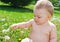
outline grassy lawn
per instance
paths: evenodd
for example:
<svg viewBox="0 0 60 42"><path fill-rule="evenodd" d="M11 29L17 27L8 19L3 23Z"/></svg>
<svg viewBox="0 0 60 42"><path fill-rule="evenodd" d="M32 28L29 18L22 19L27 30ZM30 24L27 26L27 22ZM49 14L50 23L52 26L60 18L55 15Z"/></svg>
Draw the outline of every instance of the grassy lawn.
<svg viewBox="0 0 60 42"><path fill-rule="evenodd" d="M4 33L6 32L3 32L4 29L8 29L10 25L16 23L30 20L31 19L35 16L33 16L34 12L33 14L33 9L34 5L30 4L32 5L26 6L25 8L19 7L21 8L14 8L10 6L2 5L0 5L0 42L19 42L24 38L28 37L30 31L30 27L29 29L20 29L12 30L8 32ZM60 11L56 10L55 9L54 14L50 21L51 21L55 24L57 28L58 42L60 42ZM8 36L11 38L9 40L3 37L5 37Z"/></svg>

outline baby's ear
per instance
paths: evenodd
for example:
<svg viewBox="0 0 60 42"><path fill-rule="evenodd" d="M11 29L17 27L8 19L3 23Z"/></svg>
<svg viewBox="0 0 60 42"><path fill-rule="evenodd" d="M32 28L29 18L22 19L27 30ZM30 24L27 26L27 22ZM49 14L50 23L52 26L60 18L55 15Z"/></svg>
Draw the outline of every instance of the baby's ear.
<svg viewBox="0 0 60 42"><path fill-rule="evenodd" d="M51 15L48 15L49 20L51 17Z"/></svg>

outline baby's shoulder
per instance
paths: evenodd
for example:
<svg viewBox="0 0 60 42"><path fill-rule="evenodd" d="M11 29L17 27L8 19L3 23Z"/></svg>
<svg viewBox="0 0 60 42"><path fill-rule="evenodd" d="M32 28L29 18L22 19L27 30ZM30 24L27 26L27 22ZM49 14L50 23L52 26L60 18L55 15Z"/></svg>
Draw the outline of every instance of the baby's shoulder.
<svg viewBox="0 0 60 42"><path fill-rule="evenodd" d="M51 28L52 29L56 28L55 24L51 22L49 22L49 24Z"/></svg>

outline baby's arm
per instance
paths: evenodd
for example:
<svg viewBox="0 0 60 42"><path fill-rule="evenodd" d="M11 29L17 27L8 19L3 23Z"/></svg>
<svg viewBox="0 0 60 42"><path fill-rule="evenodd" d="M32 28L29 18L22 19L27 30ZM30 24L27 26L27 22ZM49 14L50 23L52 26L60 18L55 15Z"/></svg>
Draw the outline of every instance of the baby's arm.
<svg viewBox="0 0 60 42"><path fill-rule="evenodd" d="M33 19L29 20L31 21L19 23L11 25L10 28L11 29L22 28L27 28L31 26L32 26Z"/></svg>
<svg viewBox="0 0 60 42"><path fill-rule="evenodd" d="M56 27L54 25L52 29L51 28L50 38L50 42L57 42L57 38Z"/></svg>

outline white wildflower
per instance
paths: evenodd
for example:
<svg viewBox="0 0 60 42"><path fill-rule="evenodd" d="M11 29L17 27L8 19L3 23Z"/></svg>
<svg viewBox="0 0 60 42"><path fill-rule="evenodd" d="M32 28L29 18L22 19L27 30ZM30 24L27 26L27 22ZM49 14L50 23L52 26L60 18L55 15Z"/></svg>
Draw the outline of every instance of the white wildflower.
<svg viewBox="0 0 60 42"><path fill-rule="evenodd" d="M9 32L10 29L8 27L7 31L6 29L2 30L3 33Z"/></svg>
<svg viewBox="0 0 60 42"><path fill-rule="evenodd" d="M11 38L9 36L5 36L4 38L5 40L9 40Z"/></svg>

